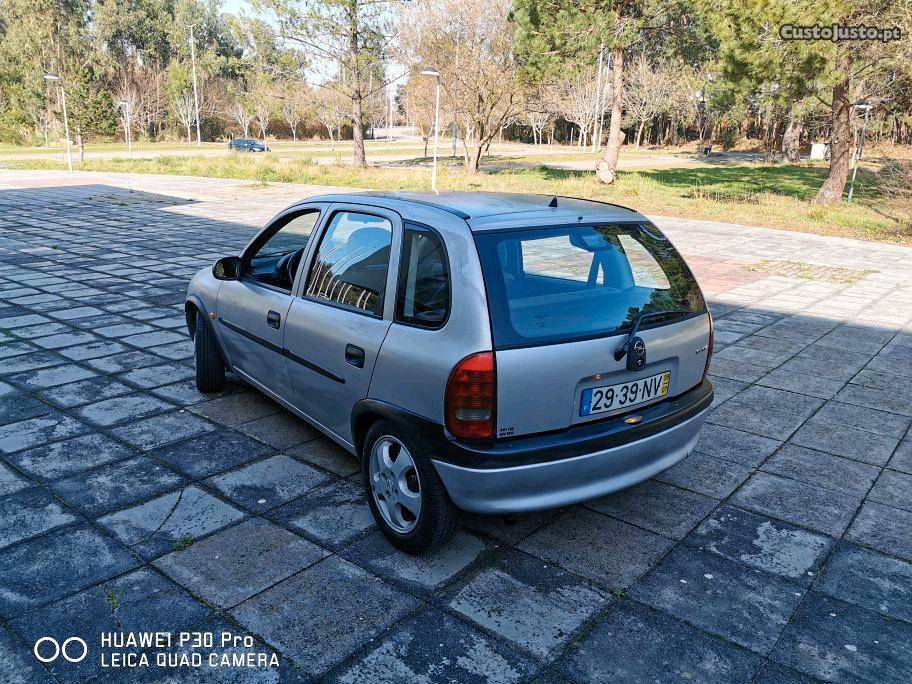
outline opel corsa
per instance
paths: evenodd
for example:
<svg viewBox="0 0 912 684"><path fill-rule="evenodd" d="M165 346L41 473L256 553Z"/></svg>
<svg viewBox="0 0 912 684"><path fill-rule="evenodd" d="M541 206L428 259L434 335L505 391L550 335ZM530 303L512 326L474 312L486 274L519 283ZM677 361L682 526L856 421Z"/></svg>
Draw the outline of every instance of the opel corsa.
<svg viewBox="0 0 912 684"><path fill-rule="evenodd" d="M381 530L398 549L417 554L447 541L456 529L460 512L513 513L565 506L634 485L676 464L693 448L714 394L707 376L713 341L713 323L700 290L685 262L663 233L640 213L620 206L573 198L481 193L365 193L316 196L281 211L238 255L225 257L193 276L186 301L187 326L195 342L197 388L206 393L222 390L227 369L286 407L360 459L368 504Z"/></svg>

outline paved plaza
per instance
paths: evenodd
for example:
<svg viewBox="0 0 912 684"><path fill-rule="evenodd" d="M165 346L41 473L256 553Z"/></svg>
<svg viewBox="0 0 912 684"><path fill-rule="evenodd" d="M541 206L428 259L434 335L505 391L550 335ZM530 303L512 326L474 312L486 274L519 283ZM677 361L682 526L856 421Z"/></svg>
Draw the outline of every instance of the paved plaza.
<svg viewBox="0 0 912 684"><path fill-rule="evenodd" d="M356 461L282 408L235 380L217 397L194 389L192 349L183 318L183 295L191 275L217 257L238 252L265 220L291 202L325 188L155 176L0 171L0 682L149 681L540 681L912 681L912 248L699 221L656 218L694 269L716 318L716 352L711 370L717 397L696 451L680 464L638 487L567 509L508 518L468 516L451 544L430 557L412 558L394 551L377 531L365 503ZM119 631L251 633L258 653L277 654L277 668L103 668L99 634ZM37 639L75 636L87 640L90 656L75 664L60 658L43 666L31 653Z"/></svg>

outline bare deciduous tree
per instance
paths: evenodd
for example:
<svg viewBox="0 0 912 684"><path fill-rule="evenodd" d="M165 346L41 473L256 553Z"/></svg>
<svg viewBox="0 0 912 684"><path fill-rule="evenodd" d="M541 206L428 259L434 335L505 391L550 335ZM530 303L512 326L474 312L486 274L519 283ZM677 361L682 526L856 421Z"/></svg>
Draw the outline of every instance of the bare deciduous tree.
<svg viewBox="0 0 912 684"><path fill-rule="evenodd" d="M196 111L194 98L192 92L184 92L172 99L171 106L171 110L176 119L185 127L187 135L187 141L189 145L192 142L191 133L191 128L196 120Z"/></svg>
<svg viewBox="0 0 912 684"><path fill-rule="evenodd" d="M270 12L276 20L285 39L299 45L334 72L322 84L323 88L333 89L346 101L353 132L355 166L367 166L363 132L365 117L365 102L376 92L384 92L386 84L379 78L370 79L370 75L382 71L382 62L391 32L390 28L391 16L388 10L389 0L253 0L254 7Z"/></svg>
<svg viewBox="0 0 912 684"><path fill-rule="evenodd" d="M340 132L341 126L350 119L346 111L345 100L335 89L321 88L316 91L316 101L317 117L322 125L326 128L331 141L331 151L335 150L336 137Z"/></svg>
<svg viewBox="0 0 912 684"><path fill-rule="evenodd" d="M421 0L412 10L404 22L403 42L407 58L416 70L426 66L434 66L440 74L442 91L448 107L464 132L463 140L465 168L470 173L478 172L482 152L500 130L502 125L519 112L520 88L516 78L512 47L513 29L507 17L511 6L510 0Z"/></svg>
<svg viewBox="0 0 912 684"><path fill-rule="evenodd" d="M558 92L557 105L560 112L566 120L577 125L579 129L579 145L584 148L587 143L587 138L599 112L596 111L597 93L598 86L597 77L594 69L590 67L574 70L574 75L563 83Z"/></svg>
<svg viewBox="0 0 912 684"><path fill-rule="evenodd" d="M424 144L424 157L428 157L428 145L430 137L433 133L435 117L435 85L431 79L418 75L409 79L402 91L402 102L409 124L416 129ZM445 116L442 111L441 118Z"/></svg>
<svg viewBox="0 0 912 684"><path fill-rule="evenodd" d="M627 69L627 86L625 94L625 108L627 116L637 127L635 146L640 147L643 130L647 123L665 111L674 94L676 79L676 75L671 67L663 63L651 64L646 55L640 54Z"/></svg>
<svg viewBox="0 0 912 684"><path fill-rule="evenodd" d="M230 104L228 110L228 114L237 122L243 133L243 138L248 138L249 134L250 126L253 116L247 104L243 98L236 98Z"/></svg>
<svg viewBox="0 0 912 684"><path fill-rule="evenodd" d="M265 141L269 127L270 120L274 107L274 96L269 84L257 84L252 96L252 121L259 129L262 140Z"/></svg>
<svg viewBox="0 0 912 684"><path fill-rule="evenodd" d="M539 103L526 111L525 118L533 132L533 143L541 146L545 127L551 122L553 116L552 112Z"/></svg>
<svg viewBox="0 0 912 684"><path fill-rule="evenodd" d="M303 85L294 83L287 88L281 104L281 111L282 117L289 128L292 134L293 141L297 142L297 129L301 122L311 113L309 105L309 99L305 94Z"/></svg>

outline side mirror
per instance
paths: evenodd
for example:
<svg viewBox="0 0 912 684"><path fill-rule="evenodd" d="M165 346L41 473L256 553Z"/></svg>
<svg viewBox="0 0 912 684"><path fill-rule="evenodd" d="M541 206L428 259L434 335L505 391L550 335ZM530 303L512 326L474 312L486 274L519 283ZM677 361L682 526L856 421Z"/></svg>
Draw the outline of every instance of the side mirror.
<svg viewBox="0 0 912 684"><path fill-rule="evenodd" d="M214 265L212 271L213 275L216 279L225 281L238 280L240 276L240 258L236 256L230 256L219 259Z"/></svg>

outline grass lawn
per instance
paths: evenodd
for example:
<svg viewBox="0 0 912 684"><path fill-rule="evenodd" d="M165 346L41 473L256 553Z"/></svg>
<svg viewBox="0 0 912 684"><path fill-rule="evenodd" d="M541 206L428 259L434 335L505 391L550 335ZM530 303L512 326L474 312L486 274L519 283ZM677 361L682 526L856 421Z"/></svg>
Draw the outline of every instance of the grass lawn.
<svg viewBox="0 0 912 684"><path fill-rule="evenodd" d="M438 181L441 189L529 192L583 197L623 204L650 214L714 220L912 245L912 216L886 210L888 199L875 195L868 171L860 171L854 202L833 207L816 206L810 202L826 175L826 168L818 165L768 166L760 164L717 164L709 163L682 168L621 171L615 184L608 186L597 183L590 171L561 170L542 166L469 175L457 167L446 165L441 169ZM348 166L315 164L302 157L277 155L165 156L153 158L86 160L80 170L166 174L341 186L366 189L406 190L429 188L429 170L411 168L355 168ZM66 166L56 159L0 162L5 168L62 169ZM488 161L496 164L501 158L492 156Z"/></svg>

